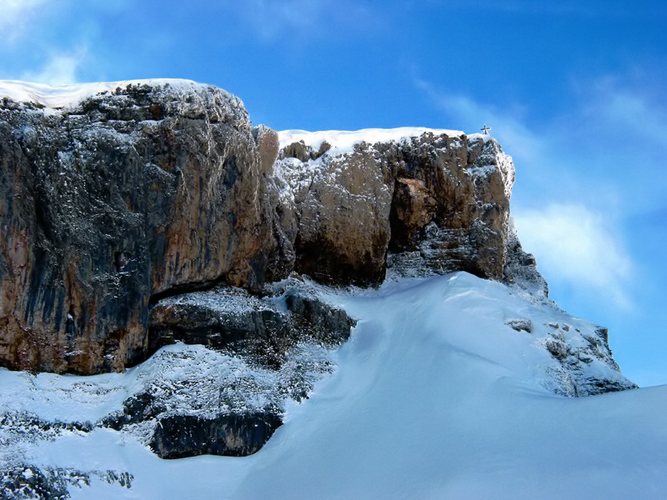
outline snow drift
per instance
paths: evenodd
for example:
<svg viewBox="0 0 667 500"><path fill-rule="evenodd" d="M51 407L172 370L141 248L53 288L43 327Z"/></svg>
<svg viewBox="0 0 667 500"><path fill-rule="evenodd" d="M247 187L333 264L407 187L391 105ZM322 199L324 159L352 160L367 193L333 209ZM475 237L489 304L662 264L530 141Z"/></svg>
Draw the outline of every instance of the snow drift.
<svg viewBox="0 0 667 500"><path fill-rule="evenodd" d="M552 304L532 299L521 290L461 273L441 277L389 280L380 289L338 291L310 284L324 300L345 310L359 321L350 340L339 349L301 355L303 360L324 356L336 370L317 381L307 401L284 400L285 422L259 453L243 458L205 456L171 461L159 460L147 447L140 428L116 431L96 426L101 417L119 407L125 397L151 380L177 380L184 369L213 385L226 377L248 375L256 368L229 363L202 347L169 346L141 366L124 373L87 377L1 372L0 399L3 409L47 421L88 423L26 438L5 422L2 438L4 463L29 464L60 476L72 498L565 498L661 498L667 486L667 434L662 417L667 409L667 387L633 390L583 398L565 397L576 387L585 387L587 378L604 376L627 384L619 373L597 361L573 372L547 348L555 336L574 348L596 334L596 326L563 313ZM179 357L179 352L190 360L185 364L162 363L166 355ZM531 325L531 332L515 328L517 319ZM128 479L122 483L108 480L109 472ZM74 470L87 481L67 480ZM256 398L265 398L267 393L258 389Z"/></svg>

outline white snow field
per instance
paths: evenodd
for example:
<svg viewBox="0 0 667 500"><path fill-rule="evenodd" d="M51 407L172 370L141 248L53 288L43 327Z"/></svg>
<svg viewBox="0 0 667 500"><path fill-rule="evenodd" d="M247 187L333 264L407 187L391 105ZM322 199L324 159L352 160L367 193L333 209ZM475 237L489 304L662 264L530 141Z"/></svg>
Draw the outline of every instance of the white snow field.
<svg viewBox="0 0 667 500"><path fill-rule="evenodd" d="M549 390L556 362L542 346L550 323L568 324L571 333L590 330L594 326L563 313L549 303L534 301L515 289L463 273L437 277L388 281L378 290L319 291L329 301L341 306L359 321L349 341L330 356L338 367L318 382L309 400L289 404L284 423L259 453L243 458L205 456L174 460L160 460L131 433L99 428L90 433L67 432L50 440L24 443L24 459L36 465L66 467L81 470L114 470L133 474L131 488L94 479L89 486L70 487L71 498L200 499L662 499L667 498L667 385L583 398L559 397ZM0 370L0 404L22 407L47 419L97 418L126 397L144 366L119 374L84 377L22 374ZM76 382L108 391L106 407L91 410L88 398L57 391ZM517 332L504 323L517 319L531 319L534 333Z"/></svg>

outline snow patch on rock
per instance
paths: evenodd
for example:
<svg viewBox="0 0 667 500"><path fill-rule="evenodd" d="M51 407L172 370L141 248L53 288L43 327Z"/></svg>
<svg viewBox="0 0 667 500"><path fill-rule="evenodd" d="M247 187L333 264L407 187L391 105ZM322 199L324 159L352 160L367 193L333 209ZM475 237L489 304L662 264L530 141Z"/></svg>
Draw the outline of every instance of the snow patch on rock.
<svg viewBox="0 0 667 500"><path fill-rule="evenodd" d="M173 91L190 91L204 86L204 85L190 80L182 79L140 79L122 81L56 85L13 80L0 80L0 99L7 98L17 102L31 103L41 107L56 110L75 106L85 99L97 94L112 93L119 89L125 89L131 85L140 86L147 85L153 87L163 87L168 85Z"/></svg>
<svg viewBox="0 0 667 500"><path fill-rule="evenodd" d="M370 128L353 131L337 130L316 131L296 130L290 130L278 131L281 149L294 143L301 142L315 151L319 150L324 142L328 143L330 147L328 154L332 156L353 152L354 146L364 142L369 144L393 142L400 142L410 138L415 138L427 133L435 135L460 136L465 135L463 131L444 129L437 129L421 127L399 127L395 128Z"/></svg>

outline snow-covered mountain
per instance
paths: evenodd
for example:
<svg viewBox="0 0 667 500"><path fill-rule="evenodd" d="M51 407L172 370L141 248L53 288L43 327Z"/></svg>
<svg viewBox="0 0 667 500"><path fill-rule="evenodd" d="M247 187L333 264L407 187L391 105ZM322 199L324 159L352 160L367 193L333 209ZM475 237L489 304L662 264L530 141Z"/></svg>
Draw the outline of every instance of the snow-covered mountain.
<svg viewBox="0 0 667 500"><path fill-rule="evenodd" d="M570 316L551 301L533 256L524 252L511 225L509 203L515 172L511 159L491 137L457 131L414 128L311 132L252 127L240 100L216 88L176 79L55 87L0 81L0 228L0 364L0 384L0 496L10 498L661 498L667 489L667 432L661 417L667 406L665 387L640 389L623 377L608 348L607 329Z"/></svg>

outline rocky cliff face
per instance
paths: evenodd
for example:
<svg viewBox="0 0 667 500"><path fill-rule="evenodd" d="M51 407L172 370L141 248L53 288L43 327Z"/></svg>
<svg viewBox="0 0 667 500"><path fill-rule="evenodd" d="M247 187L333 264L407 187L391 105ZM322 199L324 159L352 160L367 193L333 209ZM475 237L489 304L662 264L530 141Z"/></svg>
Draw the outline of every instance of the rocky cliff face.
<svg viewBox="0 0 667 500"><path fill-rule="evenodd" d="M146 356L149 302L158 295L219 282L255 289L263 284L267 257L272 244L269 214L264 199L267 163L255 141L242 102L221 90L182 81L152 85L132 84L86 98L74 106L55 110L9 100L0 101L0 332L0 363L10 368L88 373L120 369Z"/></svg>
<svg viewBox="0 0 667 500"><path fill-rule="evenodd" d="M344 135L344 140L353 145L347 148L336 145L341 141L336 132L308 133L289 131L281 134L282 149L275 167L276 182L281 190L281 209L292 216L286 222L287 245L294 248L296 270L328 283L369 285L380 283L384 278L388 263L401 274L466 270L483 277L498 279L503 278L508 237L509 205L514 169L511 160L494 140L480 135L468 137L461 132L398 129L384 132L377 142L372 142L373 130Z"/></svg>
<svg viewBox="0 0 667 500"><path fill-rule="evenodd" d="M281 424L287 402L307 398L317 380L334 369L332 351L348 339L357 321L335 304L345 292L326 285L374 286L389 278L463 271L508 284L524 302L506 318L506 329L531 338L547 358L543 386L560 395L581 396L634 388L620 373L608 347L606 330L565 316L547 299L547 285L536 270L533 256L524 252L511 225L509 207L514 171L511 159L491 137L444 130L403 129L350 132L276 132L264 126L252 128L241 101L219 89L184 81L132 82L87 89L73 100L47 93L13 92L0 103L0 365L11 369L89 374L123 369L152 357L132 372L130 386L109 388L106 382L74 383L65 393L79 395L104 412L95 419L52 421L23 410L20 403L0 410L0 458L11 455L8 468L0 465L0 487L7 491L46 491L51 497L82 478L95 477L130 488L132 475L112 471L41 470L14 457L14 447L28 436L47 440L73 430L85 434L102 427L135 436L163 459L204 454L247 455L259 450ZM537 305L559 320L536 323L524 312Z"/></svg>
<svg viewBox="0 0 667 500"><path fill-rule="evenodd" d="M272 294L265 286L296 272L326 284L367 286L382 283L388 271L394 276L415 276L462 270L518 286L540 300L546 300L547 285L535 269L535 259L523 251L509 220L509 205L515 170L510 159L490 137L447 130L417 129L371 129L354 132L276 132L264 126L252 128L241 101L214 87L179 80L136 82L78 90L73 101L52 93L13 92L0 103L0 364L13 369L90 373L120 370L144 360L162 346L179 341L246 356L267 367L279 369L287 352L305 339L331 346L347 337L353 324L345 315L298 295L288 301L285 311L264 307L253 294ZM246 306L224 312L176 295L222 285L205 304L242 301ZM611 356L599 354L615 370Z"/></svg>
<svg viewBox="0 0 667 500"><path fill-rule="evenodd" d="M21 102L5 97L0 103L0 228L0 364L16 369L87 373L122 369L150 356L155 344L148 338L150 305L161 297L221 283L257 291L268 281L280 280L295 271L326 283L376 285L384 279L388 264L401 274L466 270L487 278L502 279L507 258L509 199L514 173L511 161L492 139L450 131L412 130L387 131L376 141L363 134L346 138L351 147L340 147L331 133L331 143L308 134L277 133L263 126L252 129L241 101L221 90L180 80L120 84L58 108L46 107L37 97Z"/></svg>

